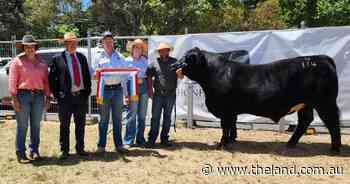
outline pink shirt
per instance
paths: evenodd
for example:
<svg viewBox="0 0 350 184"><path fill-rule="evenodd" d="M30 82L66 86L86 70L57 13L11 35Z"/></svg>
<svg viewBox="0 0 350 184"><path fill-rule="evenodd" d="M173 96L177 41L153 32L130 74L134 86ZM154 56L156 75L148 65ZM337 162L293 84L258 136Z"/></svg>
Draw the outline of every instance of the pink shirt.
<svg viewBox="0 0 350 184"><path fill-rule="evenodd" d="M49 87L48 76L48 69L47 65L43 63L40 57L37 58L39 62L35 63L27 59L26 55L20 55L15 58L12 61L9 72L9 91L12 96L17 96L17 89L39 90L43 90L46 96L50 96L51 94Z"/></svg>

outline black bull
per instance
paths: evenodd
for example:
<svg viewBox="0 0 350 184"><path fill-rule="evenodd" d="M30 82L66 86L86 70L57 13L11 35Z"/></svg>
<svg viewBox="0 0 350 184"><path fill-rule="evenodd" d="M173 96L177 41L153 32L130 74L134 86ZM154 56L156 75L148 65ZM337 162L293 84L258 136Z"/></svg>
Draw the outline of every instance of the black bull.
<svg viewBox="0 0 350 184"><path fill-rule="evenodd" d="M221 125L223 132L222 138L219 145L224 146L234 142L237 136L236 123L238 114L246 113L269 118L277 123L284 115L298 111L298 124L292 136L288 142L287 147L291 148L295 147L299 140L313 120L313 108L317 111L320 117L330 132L333 152L340 152L341 140L339 121L339 109L336 101L338 94L338 81L335 63L330 57L323 55L308 56L286 59L267 64L255 65L251 65L243 63L233 62L234 60L227 55L212 53L195 48L190 50L176 63L172 67L173 70L179 70L190 79L196 81L202 88L205 93L205 99L206 105L209 111L221 120ZM304 107L302 109L294 107Z"/></svg>

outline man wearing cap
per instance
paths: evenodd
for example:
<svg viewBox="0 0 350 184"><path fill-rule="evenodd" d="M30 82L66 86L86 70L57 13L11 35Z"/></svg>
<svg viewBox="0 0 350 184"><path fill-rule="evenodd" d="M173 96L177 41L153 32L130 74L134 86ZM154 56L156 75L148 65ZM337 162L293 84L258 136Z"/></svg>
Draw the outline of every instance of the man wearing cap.
<svg viewBox="0 0 350 184"><path fill-rule="evenodd" d="M53 57L52 64L49 75L50 87L53 94L57 99L59 108L60 132L61 159L67 159L69 155L69 145L70 123L72 115L74 116L76 144L75 148L78 155L83 156L89 155L84 150L85 118L88 107L88 99L91 92L91 81L90 72L87 60L83 54L76 52L78 40L76 36L72 31L64 34L64 39L60 41L63 42L66 49L61 53Z"/></svg>
<svg viewBox="0 0 350 184"><path fill-rule="evenodd" d="M32 35L25 35L21 43L16 44L17 48L23 52L14 58L10 66L9 79L9 91L13 100L13 106L16 116L16 121L17 125L16 132L16 154L19 163L26 163L29 161L25 153L26 147L25 145L28 125L30 125L30 143L29 147L30 153L29 157L33 160L40 159L39 149L40 137L40 123L45 105L46 103L46 108L48 108L50 92L48 78L48 69L47 65L43 63L41 58L35 53L39 46Z"/></svg>
<svg viewBox="0 0 350 184"><path fill-rule="evenodd" d="M150 86L149 96L153 96L152 103L152 109L151 128L148 136L148 141L145 147L152 148L155 143L159 133L161 113L163 109L163 122L162 129L160 137L161 141L161 145L168 147L171 146L169 139L169 134L171 123L171 115L173 107L175 103L177 82L177 76L175 71L171 71L170 68L171 64L176 63L177 60L169 55L171 48L168 44L164 43L160 43L157 48L159 56L156 61L152 62L148 67L146 71L146 74L149 81L149 87L153 82L154 96Z"/></svg>
<svg viewBox="0 0 350 184"><path fill-rule="evenodd" d="M122 119L123 97L123 93L122 82L124 83L124 81L120 81L121 80L112 76L104 79L104 98L102 103L99 107L100 113L100 121L98 127L98 131L97 152L101 153L105 152L107 137L108 126L111 112L112 116L113 128L113 135L114 145L117 152L122 153L127 152L123 145L122 134L122 125L121 121ZM102 34L102 42L104 49L96 58L94 64L93 69L96 71L105 68L123 68L128 67L126 63L119 53L114 49L114 42L112 32L107 31Z"/></svg>

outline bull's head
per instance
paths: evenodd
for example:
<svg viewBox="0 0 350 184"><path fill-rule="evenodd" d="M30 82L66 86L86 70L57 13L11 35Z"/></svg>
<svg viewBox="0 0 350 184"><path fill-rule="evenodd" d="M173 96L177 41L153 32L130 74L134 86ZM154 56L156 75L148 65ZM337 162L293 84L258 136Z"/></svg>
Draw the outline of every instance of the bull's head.
<svg viewBox="0 0 350 184"><path fill-rule="evenodd" d="M199 81L204 79L203 74L205 75L206 67L206 59L203 54L199 48L195 47L184 54L184 56L175 63L171 65L171 70L176 70L178 75L180 73L184 75L185 75L192 80L199 82Z"/></svg>

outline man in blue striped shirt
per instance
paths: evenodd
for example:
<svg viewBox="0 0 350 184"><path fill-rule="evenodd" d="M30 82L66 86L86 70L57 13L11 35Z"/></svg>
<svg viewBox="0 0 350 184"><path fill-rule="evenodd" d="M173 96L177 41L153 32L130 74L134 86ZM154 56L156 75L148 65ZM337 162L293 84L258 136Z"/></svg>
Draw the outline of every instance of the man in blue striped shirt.
<svg viewBox="0 0 350 184"><path fill-rule="evenodd" d="M110 77L106 76L104 79L105 86L104 87L104 98L102 103L99 107L100 111L100 120L98 128L98 133L97 152L101 153L105 152L107 137L108 125L110 116L110 112L112 113L113 131L113 138L115 146L117 152L124 153L127 151L123 146L122 133L122 125L121 121L122 119L123 97L123 90L122 85L123 81L121 79L111 76ZM93 68L95 71L100 69L107 68L123 68L127 67L127 65L120 53L114 50L114 43L113 36L111 32L108 31L103 33L102 44L103 42L104 51L97 56Z"/></svg>

